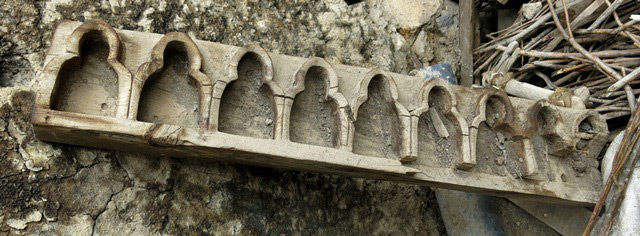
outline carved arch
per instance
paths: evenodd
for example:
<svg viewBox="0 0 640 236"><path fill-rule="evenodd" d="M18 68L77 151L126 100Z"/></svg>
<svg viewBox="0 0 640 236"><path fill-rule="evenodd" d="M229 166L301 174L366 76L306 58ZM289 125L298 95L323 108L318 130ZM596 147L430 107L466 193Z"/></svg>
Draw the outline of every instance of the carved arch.
<svg viewBox="0 0 640 236"><path fill-rule="evenodd" d="M493 129L501 130L509 133L513 133L513 130L510 124L514 121L513 107L510 100L506 94L506 93L495 90L490 90L481 95L476 104L477 104L475 114L476 114L472 122L471 127L478 127L480 123L487 121L486 113L486 109L491 99L495 99L495 100L503 105L504 111L500 111L500 116L496 119L494 124L490 125Z"/></svg>
<svg viewBox="0 0 640 236"><path fill-rule="evenodd" d="M285 114L283 118L283 137L289 141L290 127L292 123L291 115L296 96L300 93L305 90L306 79L310 70L314 69L319 69L323 71L324 75L322 79L324 84L324 98L332 103L332 111L336 114L332 118L333 126L335 129L333 134L334 144L336 148L349 150L348 146L349 124L349 105L346 99L342 94L338 92L338 77L333 67L322 58L315 57L309 59L297 69L293 79L293 84L285 92L286 99Z"/></svg>
<svg viewBox="0 0 640 236"><path fill-rule="evenodd" d="M70 53L76 54L80 54L81 48L81 44L84 39L83 36L93 31L98 32L105 39L109 46L110 50L107 59L113 61L117 61L121 51L120 44L120 39L117 33L109 24L102 20L94 19L95 20L90 20L84 23L74 30L74 31L71 35L67 40L67 44L66 51Z"/></svg>
<svg viewBox="0 0 640 236"><path fill-rule="evenodd" d="M354 147L356 126L355 125L358 120L359 109L368 99L369 90L368 89L370 82L375 78L380 78L387 87L391 97L391 104L396 114L383 114L385 115L394 117L399 126L399 134L392 134L398 137L398 139L395 145L401 162L408 162L415 161L415 157L411 153L411 130L411 119L410 114L407 110L398 100L398 91L396 83L392 75L385 71L378 68L374 68L365 75L356 88L358 95L351 101L352 121L349 138L350 147Z"/></svg>
<svg viewBox="0 0 640 236"><path fill-rule="evenodd" d="M244 47L238 48L231 56L229 60L225 60L225 64L223 68L225 68L225 75L219 81L225 82L227 84L238 79L238 67L240 62L243 58L249 54L256 55L256 59L261 63L263 74L261 81L266 84L269 90L275 95L284 95L283 90L273 80L273 70L272 61L266 50L256 44L249 44Z"/></svg>
<svg viewBox="0 0 640 236"><path fill-rule="evenodd" d="M586 151L592 146L599 146L604 143L594 143L594 140L602 140L607 136L603 135L606 134L608 130L606 122L602 115L593 110L589 110L583 113L576 117L575 122L573 122L569 125L569 129L570 135L573 135L577 138L570 140L572 141L570 147L574 149ZM605 136L603 137L598 137L598 135Z"/></svg>
<svg viewBox="0 0 640 236"><path fill-rule="evenodd" d="M152 49L149 60L138 67L133 84L132 97L129 119L137 119L142 91L144 89L148 79L162 72L166 66L165 51L172 47L176 47L185 51L188 60L187 65L187 71L189 78L195 82L198 89L198 101L199 113L197 122L200 128L204 128L208 127L209 111L211 101L212 85L211 81L205 74L201 72L201 54L196 44L187 34L179 32L171 32L163 36Z"/></svg>
<svg viewBox="0 0 640 236"><path fill-rule="evenodd" d="M287 97L294 98L298 93L302 92L305 88L305 79L309 69L316 67L322 68L327 74L325 81L324 79L326 89L325 94L326 99L330 99L334 101L340 108L348 106L348 103L346 99L342 94L338 92L338 77L334 69L327 61L322 58L314 57L309 59L302 65L298 68L294 76L294 80L293 84L290 88L286 90L285 94Z"/></svg>
<svg viewBox="0 0 640 236"><path fill-rule="evenodd" d="M216 81L214 85L213 98L210 111L211 115L209 129L215 131L220 131L220 121L221 99L228 85L239 79L238 71L242 60L246 57L251 57L259 62L262 73L260 80L267 90L271 108L273 124L272 137L276 139L281 138L283 127L282 117L284 112L285 101L283 89L273 80L273 67L271 59L267 52L257 44L251 44L241 48L238 48L225 56L223 67L223 76Z"/></svg>
<svg viewBox="0 0 640 236"><path fill-rule="evenodd" d="M443 112L448 112L452 110L457 111L457 101L456 97L449 87L449 85L441 79L437 78L425 81L423 85L418 94L417 100L418 108L411 112L412 114L417 115L421 114L429 109L429 96L432 90L436 89L440 89L444 91L447 97L445 100L446 101L443 108Z"/></svg>
<svg viewBox="0 0 640 236"><path fill-rule="evenodd" d="M530 121L526 124L528 125L525 129L525 135L530 136L534 133L541 129L542 129L542 135L546 137L560 137L560 132L557 128L564 122L558 108L547 100L543 99L536 102L527 109L527 119Z"/></svg>
<svg viewBox="0 0 640 236"><path fill-rule="evenodd" d="M608 128L606 124L606 120L604 119L602 115L593 110L588 110L590 111L585 112L578 116L577 116L575 124L571 126L571 131L574 133L583 133L580 129L580 123L587 121L591 125L594 130L593 134L594 133L607 133Z"/></svg>
<svg viewBox="0 0 640 236"><path fill-rule="evenodd" d="M383 79L387 84L393 100L393 105L398 115L403 116L408 116L410 115L406 108L398 101L398 91L396 83L394 78L387 72L379 68L374 68L367 73L362 81L358 84L357 91L358 89L357 97L352 101L351 105L351 109L353 113L353 120L357 119L358 110L361 105L368 99L368 86L372 79L377 76L382 76Z"/></svg>
<svg viewBox="0 0 640 236"><path fill-rule="evenodd" d="M82 44L88 35L96 33L102 39L107 43L109 50L106 60L110 67L117 76L118 86L115 117L126 118L128 114L132 77L131 73L124 65L119 62L119 58L121 53L121 42L119 37L115 30L106 22L98 19L94 19L86 22L77 27L71 34L67 40L65 52L57 56L46 64L41 75L41 85L38 92L37 107L48 109L53 109L60 83L65 83L59 78L61 70L65 67L66 63L72 60L81 59Z"/></svg>
<svg viewBox="0 0 640 236"><path fill-rule="evenodd" d="M504 92L492 89L488 89L478 100L477 104L476 115L473 119L470 129L470 138L471 160L475 162L478 160L477 155L478 135L480 124L484 122L493 130L503 133L506 138L514 142L514 147L522 159L522 164L523 171L522 176L530 178L537 176L539 174L539 170L535 156L531 139L526 137L519 128L512 126L515 122L513 107L509 98ZM495 103L499 103L502 109L495 111L499 115L488 121L487 115L493 115L485 113L488 107L497 105Z"/></svg>
<svg viewBox="0 0 640 236"><path fill-rule="evenodd" d="M469 145L469 127L465 119L459 113L457 109L457 100L455 94L451 90L448 83L441 79L437 78L423 82L424 83L418 94L417 102L418 108L411 112L412 116L412 151L417 157L419 144L420 141L418 137L419 119L422 114L430 109L429 100L430 94L436 90L444 92L446 97L440 98L444 103L441 109L446 118L453 123L457 137L455 141L458 145L459 155L455 161L456 168L461 169L468 169L474 166L476 162L471 159L471 151Z"/></svg>

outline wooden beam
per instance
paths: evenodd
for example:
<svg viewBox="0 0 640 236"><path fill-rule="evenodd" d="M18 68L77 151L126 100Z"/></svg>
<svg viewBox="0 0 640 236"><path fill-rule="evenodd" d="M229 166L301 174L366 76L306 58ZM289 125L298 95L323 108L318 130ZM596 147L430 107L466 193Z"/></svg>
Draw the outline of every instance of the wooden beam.
<svg viewBox="0 0 640 236"><path fill-rule="evenodd" d="M463 86L469 87L474 84L473 73L473 54L475 35L475 23L477 16L474 4L474 0L459 0L459 34L460 56L461 67L460 72L461 79L460 84Z"/></svg>

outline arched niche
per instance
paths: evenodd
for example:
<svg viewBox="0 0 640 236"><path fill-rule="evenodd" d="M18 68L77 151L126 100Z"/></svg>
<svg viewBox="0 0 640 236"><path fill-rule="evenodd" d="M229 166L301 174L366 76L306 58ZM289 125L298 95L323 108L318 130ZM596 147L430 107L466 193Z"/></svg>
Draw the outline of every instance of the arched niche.
<svg viewBox="0 0 640 236"><path fill-rule="evenodd" d="M175 125L192 128L207 128L211 93L211 80L200 71L201 65L201 56L198 48L194 41L185 33L172 32L165 35L156 44L152 50L149 61L139 67L135 77L132 99L132 111L130 117L145 122Z"/></svg>
<svg viewBox="0 0 640 236"><path fill-rule="evenodd" d="M398 95L396 84L392 76L384 71L377 69L372 69L364 78L360 83L358 89L358 95L352 103L352 110L354 118L353 127L352 149L354 153L363 155L393 159L401 159L408 151L408 141L410 134L407 130L410 122L410 116L405 107L397 101Z"/></svg>
<svg viewBox="0 0 640 236"><path fill-rule="evenodd" d="M289 139L294 142L327 147L335 147L340 148L343 144L344 135L348 134L346 127L350 124L342 124L347 120L346 107L349 105L343 95L338 92L338 78L332 66L321 58L310 58L295 72L293 85L285 92L287 98L293 99L288 118Z"/></svg>
<svg viewBox="0 0 640 236"><path fill-rule="evenodd" d="M586 176L598 178L601 174L598 167L598 157L602 148L607 143L608 128L605 120L602 115L593 110L583 110L576 114L569 114L569 111L564 114L565 119L565 126L566 133L564 136L568 137L564 147L568 153L553 159L565 168L556 168L560 178L563 182L573 182Z"/></svg>
<svg viewBox="0 0 640 236"><path fill-rule="evenodd" d="M456 108L457 101L455 96L446 83L440 79L427 80L419 93L418 100L419 108L413 111L412 114L417 120L414 131L416 139L414 148L417 152L417 157L416 164L422 165L442 167L472 167L475 163L469 162L468 137L468 126L465 120L458 112Z"/></svg>
<svg viewBox="0 0 640 236"><path fill-rule="evenodd" d="M121 44L117 33L106 22L99 20L90 20L77 27L68 38L66 52L56 57L46 64L43 73L43 77L37 105L42 108L85 114L126 118L128 113L131 84L131 73L118 61L121 53Z"/></svg>
<svg viewBox="0 0 640 236"><path fill-rule="evenodd" d="M226 133L257 138L271 139L275 137L276 129L281 126L281 118L278 112L281 108L284 94L281 89L273 80L273 69L271 60L266 51L255 44L236 50L225 66L227 70L225 77L216 82L216 88L214 94L214 100L212 104L212 112L218 121L209 128Z"/></svg>
<svg viewBox="0 0 640 236"><path fill-rule="evenodd" d="M575 149L582 151L587 151L592 144L592 140L595 140L598 135L605 134L608 132L608 127L606 126L606 122L603 117L594 111L588 111L577 117L573 124L569 124L573 135L577 136L577 141L575 144Z"/></svg>
<svg viewBox="0 0 640 236"><path fill-rule="evenodd" d="M544 178L553 180L555 177L552 171L550 170L551 166L557 164L548 155L554 155L555 152L564 149L566 142L560 133L559 129L564 123L563 119L557 106L551 104L546 100L539 100L529 107L526 115L528 122L525 123L529 126L525 128L525 136L530 141L532 148L536 151L531 153L535 158L535 164L540 174L537 178Z"/></svg>
<svg viewBox="0 0 640 236"><path fill-rule="evenodd" d="M539 100L532 105L527 111L529 120L529 126L526 131L528 133L538 133L544 136L559 136L556 129L557 125L564 123L560 112L555 105L550 104L547 100Z"/></svg>
<svg viewBox="0 0 640 236"><path fill-rule="evenodd" d="M472 122L470 132L470 143L472 158L476 163L474 169L475 171L499 175L510 175L516 177L524 176L526 173L524 164L526 156L530 152L526 147L522 139L514 139L512 138L518 136L511 126L514 122L513 108L509 98L504 92L500 92L493 90L489 90L480 97L477 103L476 115Z"/></svg>
<svg viewBox="0 0 640 236"><path fill-rule="evenodd" d="M525 131L527 136L539 139L552 146L558 145L563 146L565 142L559 130L564 123L563 119L557 107L546 100L540 100L535 103L527 110L528 126Z"/></svg>

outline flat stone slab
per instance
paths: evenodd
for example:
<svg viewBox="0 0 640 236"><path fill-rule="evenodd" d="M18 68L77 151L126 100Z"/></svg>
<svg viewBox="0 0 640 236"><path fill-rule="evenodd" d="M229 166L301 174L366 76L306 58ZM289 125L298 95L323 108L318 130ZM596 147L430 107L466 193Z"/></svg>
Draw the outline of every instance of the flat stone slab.
<svg viewBox="0 0 640 236"><path fill-rule="evenodd" d="M94 20L83 23L63 21L56 28L39 82L39 87L32 121L37 137L42 140L76 145L166 156L199 158L268 167L327 173L478 192L495 195L574 204L589 205L597 202L601 181L596 157L607 139L607 126L601 116L592 110L558 107L545 100L535 101L509 97L502 91L491 88L467 88L448 84L439 78L430 80L373 69L331 64L320 58L301 58L270 53L255 45L240 47L196 40L183 33L156 34L112 29L105 21Z"/></svg>

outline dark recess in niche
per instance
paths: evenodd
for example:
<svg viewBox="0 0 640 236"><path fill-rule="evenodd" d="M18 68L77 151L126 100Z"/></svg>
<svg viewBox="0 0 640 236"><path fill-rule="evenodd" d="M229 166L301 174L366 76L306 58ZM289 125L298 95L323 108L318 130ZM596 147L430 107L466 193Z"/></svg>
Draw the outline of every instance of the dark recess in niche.
<svg viewBox="0 0 640 236"><path fill-rule="evenodd" d="M257 54L251 52L244 55L241 59L238 65L238 78L227 85L221 97L219 115L219 131L226 133L244 136L267 139L272 139L274 132L274 111L271 97L271 93L266 85L261 80L264 75L263 66Z"/></svg>
<svg viewBox="0 0 640 236"><path fill-rule="evenodd" d="M596 129L594 125L595 121L593 120L596 119L592 116L588 116L578 124L578 133L594 134L596 133ZM576 145L577 150L583 150L588 148L588 145L590 141L591 140L587 139L581 138Z"/></svg>
<svg viewBox="0 0 640 236"><path fill-rule="evenodd" d="M451 97L449 93L441 87L435 86L430 90L428 97L428 100L429 108L434 108L440 112L444 112L444 109L451 106Z"/></svg>
<svg viewBox="0 0 640 236"><path fill-rule="evenodd" d="M335 115L337 105L331 101L325 99L326 83L328 76L326 69L316 66L309 68L305 76L305 89L300 93L296 95L292 106L290 122L290 140L295 142L328 147L335 147L337 142L336 137L333 135L338 133L335 121L336 113Z"/></svg>
<svg viewBox="0 0 640 236"><path fill-rule="evenodd" d="M553 130L556 125L556 122L558 122L559 117L557 117L557 111L553 110L547 106L542 106L538 112L536 120L537 122L536 126L537 128L534 132L547 140L547 142L555 142L559 137L557 134L553 133Z"/></svg>
<svg viewBox="0 0 640 236"><path fill-rule="evenodd" d="M194 128L198 127L200 109L199 104L199 91L198 86L195 80L189 76L188 64L189 60L184 43L176 41L168 43L164 51L164 65L162 69L155 73L151 74L145 83L141 93L137 120L148 122L177 125L185 127Z"/></svg>
<svg viewBox="0 0 640 236"><path fill-rule="evenodd" d="M492 128L496 128L495 127L502 118L503 120L506 113L506 106L499 98L492 96L487 99L487 101L485 111L485 116L486 120L485 121L488 126Z"/></svg>
<svg viewBox="0 0 640 236"><path fill-rule="evenodd" d="M400 127L399 120L389 86L382 75L375 75L368 84L368 99L359 107L356 121L354 123L355 131L353 145L353 152L357 154L380 157L391 159L396 159L399 157Z"/></svg>
<svg viewBox="0 0 640 236"><path fill-rule="evenodd" d="M478 127L476 143L471 145L476 145L476 159L477 163L474 168L479 172L500 175L520 176L524 173L521 160L519 160L520 156L518 155L516 141L509 139L511 133L503 123L507 116L507 104L498 96L492 95L486 100L485 115L486 120L480 123Z"/></svg>
<svg viewBox="0 0 640 236"><path fill-rule="evenodd" d="M111 67L107 61L110 49L108 44L99 31L89 31L84 35L80 41L80 56L72 59L64 63L58 75L58 84L53 94L52 108L55 110L80 113L85 114L109 116L115 116L117 107L118 93L118 78L116 73Z"/></svg>
<svg viewBox="0 0 640 236"><path fill-rule="evenodd" d="M453 167L453 160L459 155L460 139L460 135L455 126L445 115L445 109L451 106L451 98L448 92L439 87L435 86L429 91L428 98L429 109L435 109L437 115L444 125L449 136L447 137L441 137L437 131L430 110L426 110L419 116L418 129L418 154L417 163L431 166L446 167Z"/></svg>

